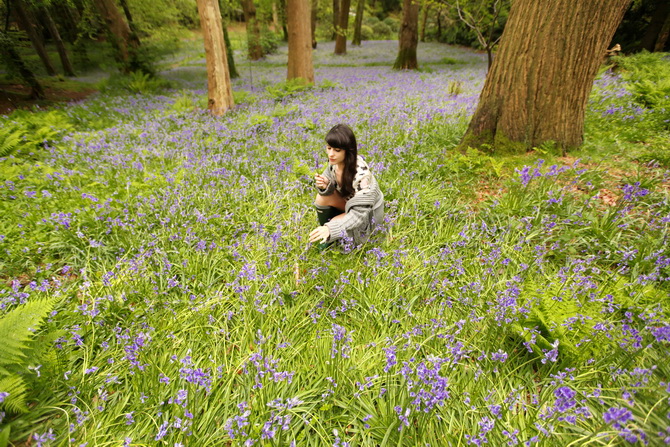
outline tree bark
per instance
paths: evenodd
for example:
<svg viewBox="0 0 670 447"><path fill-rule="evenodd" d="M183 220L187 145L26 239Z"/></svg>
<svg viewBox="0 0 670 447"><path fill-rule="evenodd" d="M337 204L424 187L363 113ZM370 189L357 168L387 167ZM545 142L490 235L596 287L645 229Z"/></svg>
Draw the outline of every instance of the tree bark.
<svg viewBox="0 0 670 447"><path fill-rule="evenodd" d="M287 79L301 78L310 83L314 83L314 74L312 58L310 0L288 0L288 68Z"/></svg>
<svg viewBox="0 0 670 447"><path fill-rule="evenodd" d="M335 47L334 54L342 55L346 53L346 45L348 26L350 4L350 0L341 0L340 7L338 24L337 29L337 35L335 41Z"/></svg>
<svg viewBox="0 0 670 447"><path fill-rule="evenodd" d="M133 38L132 33L129 26L124 19L113 0L92 0L105 23L107 28L107 32L116 53L116 58L121 66L121 70L126 73L137 70L147 71L137 59L137 53L139 45L139 41Z"/></svg>
<svg viewBox="0 0 670 447"><path fill-rule="evenodd" d="M582 144L585 108L591 88L606 49L631 0L550 0L539 2L535 0L515 0L512 5L497 55L487 76L478 106L460 146L486 148L493 151L519 153L546 143L554 144L564 152Z"/></svg>
<svg viewBox="0 0 670 447"><path fill-rule="evenodd" d="M659 35L661 32L664 23L670 15L670 3L666 0L657 0L655 6L650 22L645 31L645 33L640 42L639 47L640 50L645 49L650 52L654 51Z"/></svg>
<svg viewBox="0 0 670 447"><path fill-rule="evenodd" d="M224 40L221 15L219 9L218 0L196 0L199 13L204 40L208 80L208 108L213 116L219 116L234 106L227 61L226 48Z"/></svg>
<svg viewBox="0 0 670 447"><path fill-rule="evenodd" d="M365 0L358 0L354 25L354 30L352 42L352 45L356 45L360 46L361 44L362 25L365 6Z"/></svg>
<svg viewBox="0 0 670 447"><path fill-rule="evenodd" d="M417 69L418 65L416 51L418 43L418 27L419 3L415 0L403 0L403 17L399 37L399 52L393 67L395 69Z"/></svg>
<svg viewBox="0 0 670 447"><path fill-rule="evenodd" d="M50 13L47 7L42 7L42 15L50 34L53 39L57 49L65 75L71 77L75 76L74 69L71 62L66 48L55 23L52 18Z"/></svg>
<svg viewBox="0 0 670 447"><path fill-rule="evenodd" d="M16 17L20 25L26 32L35 50L42 62L48 75L53 76L57 75L55 68L45 48L41 34L37 27L37 24L35 18L31 13L29 9L29 5L25 4L22 0L14 0L13 3Z"/></svg>
<svg viewBox="0 0 670 447"><path fill-rule="evenodd" d="M0 30L0 50L6 57L7 62L12 65L14 69L18 72L23 81L29 86L31 90L30 97L34 99L45 99L45 94L43 88L36 78L33 72L27 68L16 49L13 42L10 37Z"/></svg>
<svg viewBox="0 0 670 447"><path fill-rule="evenodd" d="M140 44L139 35L136 27L134 23L130 9L127 0L118 0L124 12L124 14L131 32L131 39L135 41L136 45L139 46Z"/></svg>
<svg viewBox="0 0 670 447"><path fill-rule="evenodd" d="M247 33L248 51L248 56L250 60L260 60L264 55L261 43L261 36L260 27L256 15L256 9L253 0L242 0L242 5L244 13Z"/></svg>
<svg viewBox="0 0 670 447"><path fill-rule="evenodd" d="M670 9L666 15L664 23L658 35L654 48L654 52L663 52L665 48L669 38L670 34Z"/></svg>
<svg viewBox="0 0 670 447"><path fill-rule="evenodd" d="M333 0L333 29L332 40L336 40L338 33L338 28L339 20L340 12L339 14L340 8L340 0Z"/></svg>
<svg viewBox="0 0 670 447"><path fill-rule="evenodd" d="M312 48L315 49L317 48L316 31L317 22L318 0L312 0L311 9L311 32Z"/></svg>

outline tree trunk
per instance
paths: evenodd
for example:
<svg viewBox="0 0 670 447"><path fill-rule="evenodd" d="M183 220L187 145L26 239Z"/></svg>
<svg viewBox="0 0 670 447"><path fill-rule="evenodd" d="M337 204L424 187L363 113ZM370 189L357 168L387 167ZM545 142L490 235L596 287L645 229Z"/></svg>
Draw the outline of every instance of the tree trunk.
<svg viewBox="0 0 670 447"><path fill-rule="evenodd" d="M64 70L65 75L71 77L75 76L74 69L72 65L66 48L54 21L53 20L47 7L42 7L42 15L50 34L54 41Z"/></svg>
<svg viewBox="0 0 670 447"><path fill-rule="evenodd" d="M659 35L661 32L664 23L670 15L670 3L666 0L657 0L656 5L652 14L651 20L640 43L639 48L640 50L645 49L650 52L654 51Z"/></svg>
<svg viewBox="0 0 670 447"><path fill-rule="evenodd" d="M414 0L403 0L403 17L399 37L399 52L393 67L395 69L417 69L418 65L416 51L418 43L418 27L419 3Z"/></svg>
<svg viewBox="0 0 670 447"><path fill-rule="evenodd" d="M225 45L226 51L226 56L228 67L229 75L231 79L238 78L239 74L236 69L236 65L235 65L232 47L230 43L227 27L222 24Z"/></svg>
<svg viewBox="0 0 670 447"><path fill-rule="evenodd" d="M226 49L223 33L221 16L217 0L196 0L199 13L204 40L208 80L208 108L213 116L220 116L234 105L227 62Z"/></svg>
<svg viewBox="0 0 670 447"><path fill-rule="evenodd" d="M346 45L348 26L350 4L350 0L341 0L340 7L338 24L337 29L337 34L335 42L335 47L334 54L342 55L346 53Z"/></svg>
<svg viewBox="0 0 670 447"><path fill-rule="evenodd" d="M252 60L258 60L262 58L264 54L261 44L261 36L260 27L256 15L256 9L252 0L242 0L242 5L244 13L246 25L248 46L248 57Z"/></svg>
<svg viewBox="0 0 670 447"><path fill-rule="evenodd" d="M5 59L19 74L23 80L31 89L30 97L34 99L45 99L45 94L43 89L31 70L29 70L14 47L14 44L10 37L0 30L0 52L6 56Z"/></svg>
<svg viewBox="0 0 670 447"><path fill-rule="evenodd" d="M356 13L354 25L354 30L352 42L352 45L356 45L361 46L361 41L362 25L365 6L365 0L358 0L357 8Z"/></svg>
<svg viewBox="0 0 670 447"><path fill-rule="evenodd" d="M279 18L282 31L283 39L284 41L288 41L288 33L289 33L287 25L287 4L286 0L280 0L280 14Z"/></svg>
<svg viewBox="0 0 670 447"><path fill-rule="evenodd" d="M441 21L442 11L441 9L438 9L437 16L437 41L441 43L442 35L442 25Z"/></svg>
<svg viewBox="0 0 670 447"><path fill-rule="evenodd" d="M669 10L665 17L665 21L658 35L654 48L654 52L663 52L665 48L669 38L670 34L670 12Z"/></svg>
<svg viewBox="0 0 670 447"><path fill-rule="evenodd" d="M337 32L339 20L340 2L340 0L333 0L333 29L332 40L336 40L338 32Z"/></svg>
<svg viewBox="0 0 670 447"><path fill-rule="evenodd" d="M420 33L420 41L425 43L425 39L426 27L428 15L430 8L430 4L426 4L424 5L422 22Z"/></svg>
<svg viewBox="0 0 670 447"><path fill-rule="evenodd" d="M115 51L117 60L121 66L121 70L126 73L137 70L147 71L137 58L137 53L140 42L133 38L130 28L119 11L114 0L93 0L98 11L106 24L108 36Z"/></svg>
<svg viewBox="0 0 670 447"><path fill-rule="evenodd" d="M512 5L497 55L487 76L477 109L460 146L485 147L497 152L524 152L545 143L555 144L564 151L581 145L583 138L584 113L591 88L607 46L622 19L630 0L553 0L539 2L535 0L515 0Z"/></svg>
<svg viewBox="0 0 670 447"><path fill-rule="evenodd" d="M39 30L38 30L35 18L31 13L29 9L29 5L25 4L22 0L14 0L13 3L17 20L28 36L35 50L42 62L48 75L56 77L57 73L46 50Z"/></svg>
<svg viewBox="0 0 670 447"><path fill-rule="evenodd" d="M301 78L310 83L314 83L314 73L312 60L312 56L310 15L310 0L288 0L288 29L289 33L288 44L288 70L287 79Z"/></svg>
<svg viewBox="0 0 670 447"><path fill-rule="evenodd" d="M315 49L317 48L316 34L317 18L318 4L318 0L312 0L311 9L311 32L312 48Z"/></svg>
<svg viewBox="0 0 670 447"><path fill-rule="evenodd" d="M131 32L131 38L135 43L138 47L140 44L139 35L136 27L134 23L130 9L128 5L127 0L118 0L123 10L129 27Z"/></svg>

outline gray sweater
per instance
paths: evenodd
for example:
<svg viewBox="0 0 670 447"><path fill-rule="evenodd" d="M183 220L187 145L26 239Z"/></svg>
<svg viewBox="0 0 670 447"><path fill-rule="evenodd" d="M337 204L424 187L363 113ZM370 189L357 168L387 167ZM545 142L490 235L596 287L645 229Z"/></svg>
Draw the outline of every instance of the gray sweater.
<svg viewBox="0 0 670 447"><path fill-rule="evenodd" d="M373 227L373 223L382 224L384 215L384 201L383 195L374 176L366 163L360 155L357 160L357 168L353 183L353 187L355 192L353 196L346 198L345 217L341 219L333 220L325 224L330 230L329 241L334 241L347 236L353 239L356 244L364 243ZM328 165L322 175L328 178L329 183L325 190L317 188L318 193L322 195L330 195L336 190L340 191L334 166Z"/></svg>

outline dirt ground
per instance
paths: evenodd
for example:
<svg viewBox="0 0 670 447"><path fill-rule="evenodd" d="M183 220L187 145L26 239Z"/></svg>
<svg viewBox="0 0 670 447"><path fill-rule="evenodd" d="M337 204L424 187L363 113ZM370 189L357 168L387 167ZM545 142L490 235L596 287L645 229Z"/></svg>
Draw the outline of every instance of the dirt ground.
<svg viewBox="0 0 670 447"><path fill-rule="evenodd" d="M58 103L78 101L83 99L96 91L93 89L81 89L77 91L72 91L51 86L43 86L45 91L46 98L41 100L37 100L29 98L30 89L20 84L0 82L0 115L5 115L10 113L17 109L29 109L36 105L42 108L47 108Z"/></svg>

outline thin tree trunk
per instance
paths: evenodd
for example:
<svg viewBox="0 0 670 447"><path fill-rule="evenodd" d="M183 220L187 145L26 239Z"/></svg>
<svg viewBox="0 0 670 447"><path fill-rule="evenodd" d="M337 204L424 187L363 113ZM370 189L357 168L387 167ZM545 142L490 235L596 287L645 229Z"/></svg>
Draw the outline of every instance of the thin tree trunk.
<svg viewBox="0 0 670 447"><path fill-rule="evenodd" d="M333 0L333 29L332 40L336 40L338 34L338 30L340 5L340 0Z"/></svg>
<svg viewBox="0 0 670 447"><path fill-rule="evenodd" d="M670 3L666 0L657 0L656 5L651 17L651 20L645 31L645 33L640 42L639 48L640 50L645 49L648 51L654 51L656 44L664 23L670 15Z"/></svg>
<svg viewBox="0 0 670 447"><path fill-rule="evenodd" d="M334 54L342 55L346 53L346 45L348 26L350 4L350 0L341 0L340 7L340 12L338 24L337 29L337 34L335 42L335 47Z"/></svg>
<svg viewBox="0 0 670 447"><path fill-rule="evenodd" d="M23 80L31 89L30 97L33 99L45 99L45 92L32 71L27 68L16 49L11 38L2 31L0 31L0 50L6 57L7 62L13 66Z"/></svg>
<svg viewBox="0 0 670 447"><path fill-rule="evenodd" d="M208 77L208 108L213 116L219 116L234 106L227 61L227 55L222 26L222 21L218 3L218 0L197 0L197 4L203 33Z"/></svg>
<svg viewBox="0 0 670 447"><path fill-rule="evenodd" d="M354 25L354 30L352 42L352 45L356 45L360 46L362 38L361 33L362 35L362 25L365 6L365 0L358 0L357 8L356 13Z"/></svg>
<svg viewBox="0 0 670 447"><path fill-rule="evenodd" d="M47 7L42 7L42 15L49 31L55 43L64 71L65 75L71 77L75 76L74 69L72 65L66 48L55 23L52 18L50 13Z"/></svg>
<svg viewBox="0 0 670 447"><path fill-rule="evenodd" d="M261 34L259 24L256 17L256 9L252 0L242 0L242 5L244 13L247 33L248 51L248 57L252 60L259 60L264 56L261 44Z"/></svg>
<svg viewBox="0 0 670 447"><path fill-rule="evenodd" d="M127 0L118 0L123 10L129 27L131 32L131 38L138 47L141 44L139 39L139 35L136 27L134 23L130 9L128 5Z"/></svg>
<svg viewBox="0 0 670 447"><path fill-rule="evenodd" d="M57 75L55 68L45 48L40 32L37 28L37 24L35 18L29 10L29 5L25 4L22 0L14 0L13 3L15 12L17 19L21 26L26 32L35 50L42 62L48 75L53 76Z"/></svg>
<svg viewBox="0 0 670 447"><path fill-rule="evenodd" d="M317 48L316 31L317 22L318 0L312 0L311 9L311 32L312 48L315 49Z"/></svg>
<svg viewBox="0 0 670 447"><path fill-rule="evenodd" d="M460 147L485 147L497 152L522 152L548 142L556 145L564 151L581 145L583 138L583 128L586 103L605 50L623 17L630 0L555 0L539 2L535 0L514 0L497 55L486 79L477 108Z"/></svg>
<svg viewBox="0 0 670 447"><path fill-rule="evenodd" d="M441 43L442 35L442 25L441 21L442 11L441 9L438 9L437 16L437 41Z"/></svg>
<svg viewBox="0 0 670 447"><path fill-rule="evenodd" d="M288 29L289 33L288 46L288 68L287 79L301 78L310 83L314 83L314 73L312 60L310 0L288 0Z"/></svg>
<svg viewBox="0 0 670 447"><path fill-rule="evenodd" d="M665 48L669 38L670 34L670 10L666 15L665 21L661 30L658 35L654 48L654 52L663 52Z"/></svg>
<svg viewBox="0 0 670 447"><path fill-rule="evenodd" d="M234 60L233 50L230 41L228 32L227 27L222 24L224 38L229 75L231 79L238 78L239 74L236 69L236 66Z"/></svg>
<svg viewBox="0 0 670 447"><path fill-rule="evenodd" d="M403 0L403 17L399 37L399 52L393 67L395 69L417 69L418 65L416 51L418 43L418 27L419 3L414 0Z"/></svg>
<svg viewBox="0 0 670 447"><path fill-rule="evenodd" d="M288 42L288 33L289 33L287 25L287 4L286 0L280 0L280 16L279 14L280 25L282 30L283 40Z"/></svg>
<svg viewBox="0 0 670 447"><path fill-rule="evenodd" d="M428 13L430 9L430 4L426 4L424 5L422 22L420 33L420 40L421 42L425 42L426 25L427 23Z"/></svg>

